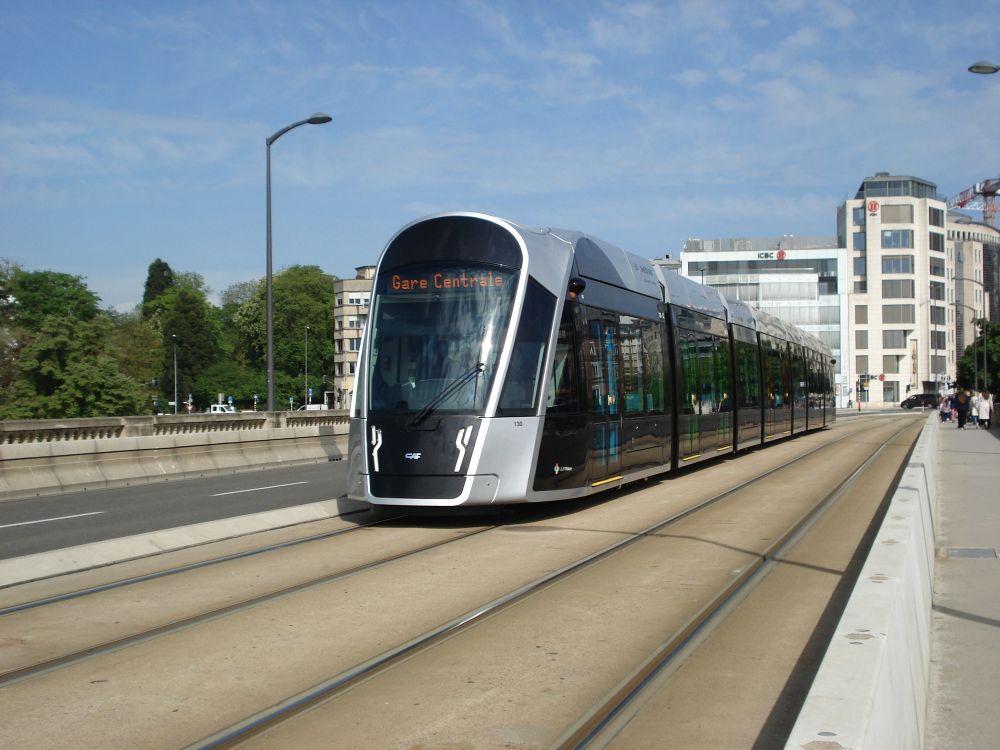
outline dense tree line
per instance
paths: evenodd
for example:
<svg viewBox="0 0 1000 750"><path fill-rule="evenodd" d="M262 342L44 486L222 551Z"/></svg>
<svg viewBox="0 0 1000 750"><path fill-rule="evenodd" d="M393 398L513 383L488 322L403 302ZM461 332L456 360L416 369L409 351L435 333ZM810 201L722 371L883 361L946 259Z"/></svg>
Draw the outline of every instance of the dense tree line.
<svg viewBox="0 0 1000 750"><path fill-rule="evenodd" d="M266 292L264 280L235 283L222 292L216 305L209 300L210 292L199 273L176 272L158 258L149 267L141 305L126 315L100 307L100 301L81 277L50 271L29 271L9 261L0 260L0 419L62 418L137 415L173 411L175 361L179 413L186 412L189 395L196 411L231 395L237 408L252 409L257 394L259 408L266 407ZM306 340L308 335L309 381L320 401L324 383L332 380L334 312L333 277L315 266L292 266L273 277L275 362L275 395L278 407L303 403Z"/></svg>

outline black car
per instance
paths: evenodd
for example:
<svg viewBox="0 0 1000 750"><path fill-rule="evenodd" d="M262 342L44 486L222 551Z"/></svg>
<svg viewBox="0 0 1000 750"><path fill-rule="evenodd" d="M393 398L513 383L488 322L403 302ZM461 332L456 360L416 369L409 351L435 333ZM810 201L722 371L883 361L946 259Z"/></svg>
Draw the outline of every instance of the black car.
<svg viewBox="0 0 1000 750"><path fill-rule="evenodd" d="M906 409L910 409L918 407L936 407L938 402L938 397L934 394L916 394L910 396L901 402L900 406Z"/></svg>

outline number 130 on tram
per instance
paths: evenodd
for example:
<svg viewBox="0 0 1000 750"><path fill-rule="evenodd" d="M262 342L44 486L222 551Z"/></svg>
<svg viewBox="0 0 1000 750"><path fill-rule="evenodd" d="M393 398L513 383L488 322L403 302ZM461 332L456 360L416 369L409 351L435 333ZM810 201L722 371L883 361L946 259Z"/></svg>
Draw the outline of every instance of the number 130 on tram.
<svg viewBox="0 0 1000 750"><path fill-rule="evenodd" d="M348 496L372 505L440 507L520 503L577 498L828 425L834 420L832 352L821 340L743 303L723 299L719 292L579 231L528 228L484 213L450 213L424 218L401 229L387 245L378 264L370 314L363 338L351 408L348 466Z"/></svg>

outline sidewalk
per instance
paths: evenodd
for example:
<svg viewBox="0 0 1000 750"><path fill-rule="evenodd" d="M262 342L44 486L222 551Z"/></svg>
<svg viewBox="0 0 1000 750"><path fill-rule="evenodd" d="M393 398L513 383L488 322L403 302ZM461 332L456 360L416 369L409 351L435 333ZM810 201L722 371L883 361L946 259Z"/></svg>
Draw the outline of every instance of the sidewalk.
<svg viewBox="0 0 1000 750"><path fill-rule="evenodd" d="M995 425L991 431L980 429L958 430L954 422L939 425L938 501L935 518L936 554L931 621L929 681L925 746L928 750L952 750L958 748L987 748L1000 746L1000 561L996 555L1000 545L1000 429Z"/></svg>

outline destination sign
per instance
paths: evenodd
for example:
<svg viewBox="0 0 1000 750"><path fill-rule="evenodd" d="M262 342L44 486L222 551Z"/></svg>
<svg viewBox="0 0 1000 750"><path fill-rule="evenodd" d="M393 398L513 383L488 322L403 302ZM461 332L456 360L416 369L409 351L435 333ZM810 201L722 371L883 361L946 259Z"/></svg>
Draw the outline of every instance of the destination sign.
<svg viewBox="0 0 1000 750"><path fill-rule="evenodd" d="M390 277L389 288L395 292L412 292L428 290L447 290L487 288L494 289L504 288L508 277L504 274L488 271L478 273L465 271L426 271L406 275L394 274Z"/></svg>

